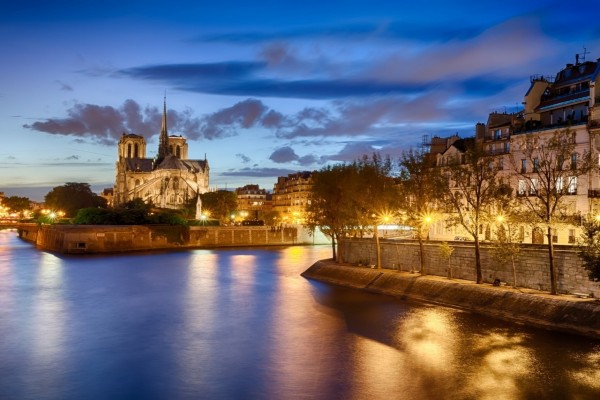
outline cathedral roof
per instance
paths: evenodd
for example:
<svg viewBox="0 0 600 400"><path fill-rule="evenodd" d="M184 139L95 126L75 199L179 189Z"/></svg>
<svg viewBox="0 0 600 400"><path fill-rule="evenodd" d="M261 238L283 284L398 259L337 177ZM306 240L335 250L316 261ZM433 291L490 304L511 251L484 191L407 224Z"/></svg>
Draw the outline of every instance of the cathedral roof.
<svg viewBox="0 0 600 400"><path fill-rule="evenodd" d="M126 170L130 171L139 172L151 172L153 168L153 160L144 158L126 158L124 160L126 164Z"/></svg>
<svg viewBox="0 0 600 400"><path fill-rule="evenodd" d="M194 170L195 171L205 171L207 164L207 160L182 160L171 154L164 158L156 168L157 169L181 170L188 171Z"/></svg>

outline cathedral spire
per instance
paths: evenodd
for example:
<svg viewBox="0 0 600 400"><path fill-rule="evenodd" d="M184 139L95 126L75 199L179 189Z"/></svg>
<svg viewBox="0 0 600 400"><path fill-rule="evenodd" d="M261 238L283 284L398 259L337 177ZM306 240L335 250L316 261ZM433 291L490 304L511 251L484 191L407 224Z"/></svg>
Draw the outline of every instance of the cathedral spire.
<svg viewBox="0 0 600 400"><path fill-rule="evenodd" d="M165 92L163 108L162 124L160 136L159 140L158 159L161 161L168 155L170 154L170 150L168 140L167 120L166 101L166 94Z"/></svg>

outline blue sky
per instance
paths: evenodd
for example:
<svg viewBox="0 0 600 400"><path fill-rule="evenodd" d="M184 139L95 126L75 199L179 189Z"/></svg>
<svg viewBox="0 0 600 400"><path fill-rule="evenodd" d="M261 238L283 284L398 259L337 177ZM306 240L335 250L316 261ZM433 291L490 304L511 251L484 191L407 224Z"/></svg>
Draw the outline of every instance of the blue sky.
<svg viewBox="0 0 600 400"><path fill-rule="evenodd" d="M597 1L506 1L502 2L440 1L250 1L115 1L89 2L75 1L31 2L26 0L3 6L0 17L0 142L0 192L41 200L51 187L70 182L89 182L95 190L114 185L116 143L123 132L140 134L148 138L148 157L156 154L163 97L166 90L170 133L188 137L190 158L208 158L211 168L211 187L232 188L255 182L270 190L278 177L295 171L321 169L325 164L352 160L375 151L398 158L403 150L419 145L422 136L472 135L476 122L485 122L490 111L516 111L529 85L530 74L554 75L586 47L588 61L600 58L600 27L591 17L600 11Z"/></svg>

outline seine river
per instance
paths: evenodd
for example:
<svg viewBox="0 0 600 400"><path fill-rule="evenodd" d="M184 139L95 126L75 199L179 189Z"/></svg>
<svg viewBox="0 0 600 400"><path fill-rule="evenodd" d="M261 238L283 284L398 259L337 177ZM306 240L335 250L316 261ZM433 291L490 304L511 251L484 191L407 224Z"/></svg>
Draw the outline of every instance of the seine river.
<svg viewBox="0 0 600 400"><path fill-rule="evenodd" d="M330 257L329 246L209 250L100 256L65 257L35 250L31 245L18 239L14 231L0 230L0 399L455 399L600 399L600 342L576 336L523 327L443 307L407 302L306 280L298 275L316 260Z"/></svg>

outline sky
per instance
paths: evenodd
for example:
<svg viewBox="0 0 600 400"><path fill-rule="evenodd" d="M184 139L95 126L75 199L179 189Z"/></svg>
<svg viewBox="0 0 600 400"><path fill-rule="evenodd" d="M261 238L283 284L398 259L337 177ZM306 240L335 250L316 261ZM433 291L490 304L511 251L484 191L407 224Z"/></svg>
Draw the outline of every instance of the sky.
<svg viewBox="0 0 600 400"><path fill-rule="evenodd" d="M2 4L0 25L0 191L41 201L51 188L69 182L87 182L96 192L114 185L118 140L124 132L142 135L147 139L147 158L157 153L163 102L166 94L169 134L187 137L190 159L209 159L211 188L231 189L253 183L271 191L278 177L305 170L318 170L329 164L347 162L375 152L396 159L407 149L420 146L424 136L473 136L476 122L486 122L489 112L514 112L520 108L532 74L553 75L585 50L588 62L600 58L600 27L591 16L600 12L600 3L594 0L548 1L427 1L259 1L196 1L108 0L93 2L74 0L45 2L23 0Z"/></svg>

